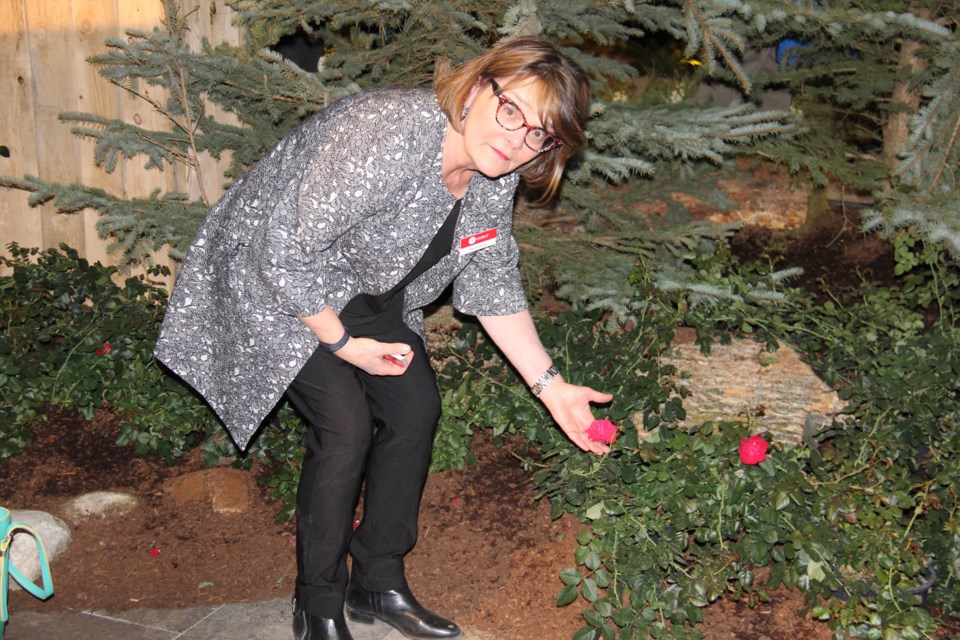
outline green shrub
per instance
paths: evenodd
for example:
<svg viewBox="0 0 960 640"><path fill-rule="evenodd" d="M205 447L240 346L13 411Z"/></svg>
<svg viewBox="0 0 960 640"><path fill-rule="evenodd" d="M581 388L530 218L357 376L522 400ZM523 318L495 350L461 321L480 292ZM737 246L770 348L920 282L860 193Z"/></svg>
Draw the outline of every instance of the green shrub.
<svg viewBox="0 0 960 640"><path fill-rule="evenodd" d="M476 324L467 322L438 355L445 363L438 368L438 379L443 397L443 409L433 461L457 461L474 429L489 430L497 439L504 434L521 434L534 443L567 443L566 437L552 422L547 412ZM585 314L568 313L538 322L538 330L545 347L553 353L557 365L565 379L614 394L616 399L610 406L599 407L599 413L614 420L628 420L639 412L650 429L660 422L659 412L647 410L666 400L668 390L662 385L659 364L649 353L668 345L673 336L672 323L647 320L646 331L610 332L599 313ZM680 411L679 397L669 402L668 411Z"/></svg>
<svg viewBox="0 0 960 640"><path fill-rule="evenodd" d="M763 338L783 340L800 350L823 379L836 387L852 418L848 435L843 433L829 444L855 460L860 454L861 438L876 444L882 465L898 469L910 490L913 511L900 515L910 522L909 535L904 541L920 546L937 581L929 597L951 615L960 616L960 525L958 518L960 391L960 330L957 311L960 300L960 268L941 248L919 241L919 234L905 229L892 238L895 256L894 288L863 286L853 291L841 292L819 305L793 291L785 303L769 309L741 302L724 302L688 313L686 319L705 333L718 329L725 334L749 324ZM735 282L756 282L756 272L739 271L728 277ZM887 523L893 528L906 524L900 519Z"/></svg>
<svg viewBox="0 0 960 640"><path fill-rule="evenodd" d="M577 553L578 568L565 570L561 604L581 597L593 605L577 638L698 637L699 609L724 593L754 603L765 598L765 590L782 584L806 592L813 616L828 623L837 638L921 638L937 627L922 603L922 592L951 615L958 614L960 541L957 419L960 395L960 333L956 324L957 268L907 232L896 239L899 287L842 292L822 305L799 292L783 288L779 275L766 270L732 268L721 253L694 261L707 286L667 295L647 290L643 293L699 331L700 345L708 352L712 341L746 333L773 346L780 340L798 348L848 404L846 419L804 446L775 450L756 468L738 462L736 444L747 432L742 425L702 425L680 432L665 424L654 437L624 437L602 461L573 456L563 466L540 471L539 482L551 499L593 523ZM753 580L756 567L770 567L762 588ZM712 288L725 296L703 296Z"/></svg>
<svg viewBox="0 0 960 640"><path fill-rule="evenodd" d="M464 329L441 376L447 388L448 419L462 426L522 433L537 445L526 463L542 495L550 499L555 517L568 510L592 525L580 538L574 566L561 572L560 606L581 598L590 606L577 638L698 638L702 608L723 595L756 604L778 585L802 590L809 599L809 613L832 627L836 638L927 638L938 626L923 603L933 602L949 615L960 615L960 501L960 436L957 425L960 390L960 334L955 313L958 291L957 267L907 233L897 238L898 287L841 292L822 305L783 284L788 273L734 265L723 252L691 259L705 286L658 291L643 272L635 274L643 313L631 331L606 331L600 317L568 315L539 327L567 377L616 394L613 404L598 411L621 426L621 435L608 455L597 457L579 451L565 439L475 329ZM684 409L657 360L678 324L697 327L700 347L708 352L713 341L746 334L775 347L778 341L796 346L848 404L848 414L809 442L794 448L774 446L760 465L743 465L737 454L738 442L750 433L750 424L733 423L675 426Z"/></svg>
<svg viewBox="0 0 960 640"><path fill-rule="evenodd" d="M906 232L896 239L899 288L847 291L820 305L782 285L782 277L767 270L735 267L715 256L696 258L707 286L694 291L654 292L641 272L634 279L644 298L631 329L611 330L609 319L596 313L572 313L538 323L542 338L566 378L616 395L614 401L596 412L620 425L620 437L606 456L587 455L570 444L476 326L468 323L439 354L444 413L437 435L433 469L457 467L469 460L469 439L475 429L490 429L495 437L520 433L532 443L525 465L556 517L568 510L592 525L580 538L574 566L563 571L559 605L581 598L591 606L576 638L697 638L702 608L724 594L754 605L780 584L806 592L811 614L833 627L836 638L921 638L937 627L922 602L925 596L949 615L960 615L960 436L957 426L960 391L960 334L955 313L960 280L956 266ZM71 250L38 252L11 245L12 258L0 258L11 274L0 278L0 409L3 433L0 456L11 455L27 444L26 423L42 418L46 405L70 406L89 418L101 406L115 409L125 421L120 441L173 458L200 442L211 463L236 453L212 413L188 388L165 372L150 355L166 301L164 291L142 276L114 284L115 269L89 264ZM774 447L759 465L744 465L737 456L737 443L751 431L748 423L675 426L684 416L683 395L668 382L673 371L658 361L679 323L697 327L701 348L745 332L774 346L778 340L796 346L848 402L848 415L799 448ZM239 465L262 459L272 465L268 484L283 504L281 518L292 514L302 454L303 425L289 406L282 404ZM709 290L725 292L710 302ZM755 579L764 566L766 581Z"/></svg>
<svg viewBox="0 0 960 640"><path fill-rule="evenodd" d="M839 638L918 638L936 627L915 593L928 577L930 558L916 524L931 517L942 523L946 512L928 498L950 489L951 478L938 477L918 487L907 466L890 460L891 449L874 435L851 429L841 433L818 455L810 447L773 448L760 465L743 465L737 454L739 440L750 433L747 424L705 424L681 431L668 424L644 439L629 433L601 460L568 460L564 470L542 474L539 484L549 497L591 522L591 530L581 535L575 559L579 567L565 570L560 576L566 585L557 602L562 605L581 597L593 607L585 615L588 624L576 638L610 637L616 627L620 638L701 638L694 625L702 620L701 609L725 594L753 605L767 599L767 590L782 585L803 590L809 597L813 617L830 622ZM756 579L756 569L770 567L764 584Z"/></svg>
<svg viewBox="0 0 960 640"><path fill-rule="evenodd" d="M133 446L137 454L156 453L169 462L200 445L208 465L232 458L234 466L250 466L258 458L272 467L267 484L282 504L280 518L291 517L300 462L303 425L286 403L277 409L275 424L267 424L246 455L240 456L212 411L198 395L159 364L152 353L167 300L165 289L147 276L167 275L165 269L153 269L147 275L129 278L116 285L117 268L88 263L74 250L61 245L61 251L28 249L11 244L9 258L0 256L0 264L10 273L0 278L0 430L0 458L14 455L29 444L28 423L46 418L45 411L55 405L78 411L88 420L101 408L113 411L123 420L117 446Z"/></svg>
<svg viewBox="0 0 960 640"><path fill-rule="evenodd" d="M0 256L0 265L11 272L0 279L0 372L0 415L7 433L0 451L0 457L14 454L28 443L26 423L44 419L45 407L53 405L76 410L89 420L100 407L111 406L124 421L119 444L135 444L140 454L153 449L168 460L181 455L196 443L197 437L214 430L216 423L208 408L184 386L164 372L151 353L167 298L163 288L147 276L126 278L120 286L114 281L118 269L90 263L62 244L61 251L28 249L11 244L9 258ZM164 275L164 269L152 269L148 276Z"/></svg>

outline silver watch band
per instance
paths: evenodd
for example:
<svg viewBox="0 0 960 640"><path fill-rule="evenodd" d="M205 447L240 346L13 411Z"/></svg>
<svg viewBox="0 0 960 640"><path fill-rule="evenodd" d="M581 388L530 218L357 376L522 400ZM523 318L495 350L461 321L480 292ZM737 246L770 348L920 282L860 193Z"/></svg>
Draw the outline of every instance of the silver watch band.
<svg viewBox="0 0 960 640"><path fill-rule="evenodd" d="M539 398L542 393L545 389L554 379L556 377L560 375L559 371L554 366L550 366L536 381L531 387L531 391L535 397Z"/></svg>

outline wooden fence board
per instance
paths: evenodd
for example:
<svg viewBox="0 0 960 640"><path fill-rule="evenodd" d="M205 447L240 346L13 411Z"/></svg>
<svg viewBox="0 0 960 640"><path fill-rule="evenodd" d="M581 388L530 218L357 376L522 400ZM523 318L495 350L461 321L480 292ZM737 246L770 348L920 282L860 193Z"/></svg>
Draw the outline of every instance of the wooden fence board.
<svg viewBox="0 0 960 640"><path fill-rule="evenodd" d="M118 34L118 20L116 3L99 0L73 0L73 30L76 48L73 59L73 74L76 79L76 111L96 114L119 114L119 89L98 75L96 67L88 62L88 57L106 52L105 40ZM94 142L72 136L71 143L77 146L79 180L86 185L102 188L113 193L123 193L123 171L107 172L94 164ZM84 255L91 262L99 261L104 264L116 264L118 259L107 252L108 241L99 237L96 226L100 213L89 209L82 213L84 228Z"/></svg>
<svg viewBox="0 0 960 640"><path fill-rule="evenodd" d="M123 163L122 169L124 177L124 195L128 197L146 197L157 190L165 192L174 188L172 172L168 171L147 170L143 167L147 161L145 157L139 157ZM118 37L128 39L127 30L148 31L160 25L163 17L161 2L139 0L135 2L116 0L118 4ZM150 130L164 130L169 128L169 122L146 101L124 91L120 100L118 110L119 117L128 123ZM167 96L158 89L142 85L140 90L148 93L154 99L163 104Z"/></svg>
<svg viewBox="0 0 960 640"><path fill-rule="evenodd" d="M75 109L75 81L72 64L76 39L72 26L72 0L46 0L42 2L27 2L26 9L35 96L35 114L40 177L47 180L68 183L76 182L79 177L77 147L70 143L68 129L58 118L58 113ZM51 205L45 205L41 212L44 247L56 247L61 241L84 253L84 222L81 216L57 213Z"/></svg>
<svg viewBox="0 0 960 640"><path fill-rule="evenodd" d="M175 186L173 172L144 169L146 158L140 157L122 163L123 185L122 196L144 198L156 191L163 193L173 190ZM126 31L149 31L161 25L163 15L162 4L155 0L117 0L118 37L127 39ZM147 102L123 90L120 97L117 114L125 122L151 130L166 130L169 125L168 121ZM152 263L169 267L172 274L164 281L168 289L172 289L177 264L162 250L151 254ZM162 104L166 98L159 89L142 86L141 90L147 91Z"/></svg>
<svg viewBox="0 0 960 640"><path fill-rule="evenodd" d="M0 0L0 83L8 97L0 103L0 144L9 148L9 157L0 157L0 175L19 178L26 174L37 175L38 168L34 114L34 99L25 5L26 0ZM42 246L43 234L40 212L27 206L27 193L19 191L0 189L0 252L6 253L7 243L14 242L26 247Z"/></svg>
<svg viewBox="0 0 960 640"><path fill-rule="evenodd" d="M28 174L59 183L80 182L128 197L145 197L154 192L182 191L196 198L200 193L197 178L183 167L163 172L143 169L144 157L122 162L112 175L93 165L93 144L70 134L70 125L60 122L58 116L63 111L79 111L114 117L152 129L169 129L169 123L148 104L100 78L95 67L86 61L87 56L106 51L105 40L116 35L122 38L128 29L148 31L160 25L163 15L162 0L0 0L0 79L14 100L0 101L0 144L10 149L10 158L0 158L0 174L18 178ZM64 241L89 259L115 264L117 258L106 253L107 242L98 237L95 227L99 215L93 211L80 214L57 214L51 206L28 208L26 192L0 189L0 252L5 253L5 245L12 240L24 246L54 247ZM241 31L232 24L233 11L221 0L183 0L184 11L191 11L189 39L197 47L204 36L212 43L240 43ZM201 153L200 165L206 196L211 203L223 193L225 179L222 174L230 158L218 160ZM154 261L173 266L165 252L159 252ZM162 102L164 98L153 88L142 87ZM230 117L217 110L214 117Z"/></svg>

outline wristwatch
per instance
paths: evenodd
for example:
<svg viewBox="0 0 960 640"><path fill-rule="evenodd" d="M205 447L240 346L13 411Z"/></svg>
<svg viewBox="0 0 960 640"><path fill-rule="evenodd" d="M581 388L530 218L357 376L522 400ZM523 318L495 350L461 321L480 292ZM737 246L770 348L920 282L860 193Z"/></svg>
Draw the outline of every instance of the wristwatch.
<svg viewBox="0 0 960 640"><path fill-rule="evenodd" d="M535 397L539 398L542 393L545 389L554 379L556 377L560 375L559 371L554 366L550 366L536 381L531 387L531 391Z"/></svg>

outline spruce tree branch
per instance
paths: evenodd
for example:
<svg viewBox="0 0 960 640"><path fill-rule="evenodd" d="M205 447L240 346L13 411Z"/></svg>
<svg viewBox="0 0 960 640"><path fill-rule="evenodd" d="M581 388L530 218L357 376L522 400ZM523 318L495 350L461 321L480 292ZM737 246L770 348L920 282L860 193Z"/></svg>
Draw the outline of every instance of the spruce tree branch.
<svg viewBox="0 0 960 640"><path fill-rule="evenodd" d="M303 99L275 93L270 93L267 84L267 78L264 76L264 90L261 94L251 91L244 85L228 79L223 80L222 85L243 91L248 96L254 99L260 99L267 96L272 100L292 104L300 104L304 102ZM330 92L324 92L322 106L324 109L330 103Z"/></svg>
<svg viewBox="0 0 960 640"><path fill-rule="evenodd" d="M194 156L179 149L163 143L159 139L149 136L143 130L138 130L136 134L142 140L160 149L173 158L194 169L197 173L202 202L209 204L203 182L201 178L197 152L197 143L195 133L196 129L192 130L179 121L176 117L160 103L145 92L141 92L114 79L110 79L109 82L127 91L136 97L146 102L171 123L188 136L188 142L193 150ZM181 90L185 90L185 85L181 84Z"/></svg>
<svg viewBox="0 0 960 640"><path fill-rule="evenodd" d="M704 62L708 74L712 75L714 70L713 56L709 50L709 46L707 42L706 34L705 21L701 15L695 2L688 0L686 3L688 10L704 34L704 40L703 44L704 52Z"/></svg>
<svg viewBox="0 0 960 640"><path fill-rule="evenodd" d="M948 166L951 154L957 139L958 133L960 130L960 112L957 112L953 128L949 140L943 153L943 156L940 162L935 175L927 187L927 194L930 194L938 183L944 171Z"/></svg>
<svg viewBox="0 0 960 640"><path fill-rule="evenodd" d="M178 148L165 144L157 138L148 135L142 131L137 131L138 138L162 150L167 154L187 165L192 167L192 161L189 155Z"/></svg>
<svg viewBox="0 0 960 640"><path fill-rule="evenodd" d="M718 51L729 69L741 86L744 92L749 94L752 89L752 84L739 63L713 27L710 20L701 13L694 0L687 0L687 7L703 34L704 60L708 73L712 75L714 70L713 51ZM731 39L736 46L736 33L727 31Z"/></svg>
<svg viewBox="0 0 960 640"><path fill-rule="evenodd" d="M182 66L178 66L176 70L178 77L171 79L179 81L179 85L181 104L188 126L182 127L189 139L191 153L188 157L187 164L192 167L195 172L197 184L201 195L201 200L206 204L210 204L206 192L196 138L196 132L202 115L197 118L196 122L192 122L192 106L184 72ZM168 68L173 76L173 69L169 67Z"/></svg>
<svg viewBox="0 0 960 640"><path fill-rule="evenodd" d="M186 155L184 163L194 169L202 203L209 206L209 202L203 178L196 135L202 116L197 117L195 123L192 119L193 111L190 94L187 84L181 57L176 54L171 61L163 65L167 69L168 79L168 86L173 93L173 97L180 103L181 110L186 121L186 126L164 110L160 111L187 135L191 153ZM167 17L163 22L169 33L174 36L179 49L184 47L184 32L187 28L186 21L194 12L199 11L199 4L182 16L177 16L177 4L172 0L165 0L164 4ZM179 87L179 92L175 91L173 87Z"/></svg>
<svg viewBox="0 0 960 640"><path fill-rule="evenodd" d="M174 117L158 102L152 98L145 92L141 92L131 87L116 79L108 79L108 82L115 85L128 92L135 97L144 101L151 105L155 110L167 119L182 129Z"/></svg>
<svg viewBox="0 0 960 640"><path fill-rule="evenodd" d="M150 104L154 109L175 126L189 136L191 136L191 132L160 103L144 92L140 92L115 80L110 80L110 82L122 88L138 98ZM137 130L137 136L141 139L159 148L180 161L189 166L194 166L194 163L189 155L181 150L163 143L159 140L146 134L141 130ZM195 143L195 138L190 141ZM203 202L207 202L205 196Z"/></svg>
<svg viewBox="0 0 960 640"><path fill-rule="evenodd" d="M38 185L28 181L7 176L0 175L0 188L13 189L34 193L40 190Z"/></svg>
<svg viewBox="0 0 960 640"><path fill-rule="evenodd" d="M934 131L936 128L935 122L937 117L936 99L927 111L920 127L916 127L916 133L911 137L918 142L925 137L927 141L910 152L906 160L896 169L896 174L902 176L908 175L912 169L916 166L917 178L917 182L922 181L922 161L931 151L935 143L935 139L933 135L924 136L923 132L930 131Z"/></svg>

